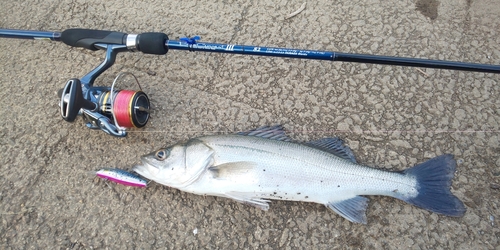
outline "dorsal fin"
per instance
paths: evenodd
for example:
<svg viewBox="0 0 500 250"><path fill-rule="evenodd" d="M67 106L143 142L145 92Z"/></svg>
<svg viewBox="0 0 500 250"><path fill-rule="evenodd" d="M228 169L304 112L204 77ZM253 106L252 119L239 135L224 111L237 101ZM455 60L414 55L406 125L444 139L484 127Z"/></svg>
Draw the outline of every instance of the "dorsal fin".
<svg viewBox="0 0 500 250"><path fill-rule="evenodd" d="M239 135L250 136L262 137L263 138L281 141L291 141L291 138L290 138L286 135L282 125L277 125L273 126L266 126L255 129L248 131L236 133Z"/></svg>
<svg viewBox="0 0 500 250"><path fill-rule="evenodd" d="M344 141L337 137L333 138L325 138L308 142L304 144L313 147L335 155L341 158L349 160L353 162L353 163L357 163L355 158L354 155L349 147L344 145Z"/></svg>

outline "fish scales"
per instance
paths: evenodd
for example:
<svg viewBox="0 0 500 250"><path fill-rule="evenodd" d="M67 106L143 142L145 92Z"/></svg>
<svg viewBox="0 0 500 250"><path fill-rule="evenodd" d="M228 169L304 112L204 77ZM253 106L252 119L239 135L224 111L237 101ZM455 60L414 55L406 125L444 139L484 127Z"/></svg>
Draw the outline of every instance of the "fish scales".
<svg viewBox="0 0 500 250"><path fill-rule="evenodd" d="M252 176L252 179L241 180L241 175L235 174L232 180L236 185L224 184L228 191L253 192L262 197L271 198L279 197L286 200L323 202L339 200L356 195L387 195L394 196L394 189L401 193L405 192L409 195L415 195L415 179L395 172L383 172L379 170L362 166L328 153L324 151L294 143L264 139L258 137L248 140L244 137L236 135L228 135L226 136L210 136L198 138L216 152L214 156L214 165L220 165L230 162L256 162L257 166L251 170L247 177ZM206 173L202 182L190 189L193 192L198 193L197 189L206 190L213 185L217 185L218 180L212 179L210 173Z"/></svg>
<svg viewBox="0 0 500 250"><path fill-rule="evenodd" d="M135 166L134 171L146 178L162 184L195 194L221 196L252 205L264 210L268 210L270 200L288 200L321 203L352 222L366 223L366 210L369 201L364 195L380 195L391 196L430 211L450 216L462 216L466 210L462 202L450 192L450 188L456 165L452 155L442 155L400 172L394 172L363 166L357 163L350 149L339 138L326 138L303 143L294 142L286 136L281 126L260 128L232 135L223 135L205 136L191 139L186 142L163 148L141 157L142 164Z"/></svg>

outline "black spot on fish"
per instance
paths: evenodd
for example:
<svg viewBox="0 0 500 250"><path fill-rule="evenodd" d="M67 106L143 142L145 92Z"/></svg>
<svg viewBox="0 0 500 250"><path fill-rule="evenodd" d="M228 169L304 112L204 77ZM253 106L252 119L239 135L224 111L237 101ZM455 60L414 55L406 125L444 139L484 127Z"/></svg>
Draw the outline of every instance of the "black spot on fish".
<svg viewBox="0 0 500 250"><path fill-rule="evenodd" d="M340 187L340 185L337 186Z"/></svg>
<svg viewBox="0 0 500 250"><path fill-rule="evenodd" d="M297 195L300 195L302 193L298 192Z"/></svg>
<svg viewBox="0 0 500 250"><path fill-rule="evenodd" d="M277 193L277 192L273 192L275 196Z"/></svg>
<svg viewBox="0 0 500 250"><path fill-rule="evenodd" d="M172 170L174 170L173 166L171 169Z"/></svg>
<svg viewBox="0 0 500 250"><path fill-rule="evenodd" d="M306 196L305 196L306 199L310 197Z"/></svg>

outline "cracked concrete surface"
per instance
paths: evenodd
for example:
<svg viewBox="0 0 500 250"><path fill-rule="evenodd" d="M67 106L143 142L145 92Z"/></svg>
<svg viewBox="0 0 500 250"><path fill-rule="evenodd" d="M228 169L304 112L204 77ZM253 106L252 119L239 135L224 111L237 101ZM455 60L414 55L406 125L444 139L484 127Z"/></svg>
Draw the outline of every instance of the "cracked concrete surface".
<svg viewBox="0 0 500 250"><path fill-rule="evenodd" d="M105 54L69 47L61 43L0 38L0 96L2 103L0 125L0 245L2 249L90 249L94 248L187 249L283 248L344 249L373 248L396 249L496 249L500 243L499 219L500 175L500 76L492 74L347 63L176 51L160 56L131 53L120 54L114 66L97 79L96 85L109 86L119 71L134 72L155 108L150 122L144 129L134 130L124 139L113 138L101 132L86 129L80 118L69 124L60 118L56 93L69 78L82 76L99 64ZM305 10L291 19L284 18L301 6L302 1L161 1L139 2L54 0L33 2L0 0L0 28L60 31L76 27L122 31L127 33L164 32L171 38L200 35L203 41L426 58L500 65L500 5L494 0L369 0L308 2ZM467 214L462 219L439 216L388 197L370 197L367 225L352 224L319 204L273 201L270 210L265 212L222 198L196 196L155 184L145 189L135 189L97 179L89 172L105 167L129 169L144 154L163 146L204 134L236 132L270 124L283 124L294 139L308 140L335 135L345 139L361 163L391 170L401 170L440 154L453 153L459 163L452 190L467 206Z"/></svg>

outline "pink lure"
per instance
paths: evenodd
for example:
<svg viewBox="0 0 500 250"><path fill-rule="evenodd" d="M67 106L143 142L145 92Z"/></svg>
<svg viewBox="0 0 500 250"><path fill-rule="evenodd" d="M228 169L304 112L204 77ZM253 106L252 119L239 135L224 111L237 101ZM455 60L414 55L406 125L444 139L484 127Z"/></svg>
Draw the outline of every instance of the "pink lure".
<svg viewBox="0 0 500 250"><path fill-rule="evenodd" d="M107 169L102 169L96 172L96 175L101 178L105 179L124 185L136 187L145 187L148 185L147 184L146 180L142 179L136 175L126 171L125 170L117 169L105 168Z"/></svg>

